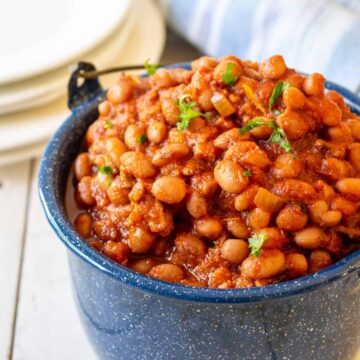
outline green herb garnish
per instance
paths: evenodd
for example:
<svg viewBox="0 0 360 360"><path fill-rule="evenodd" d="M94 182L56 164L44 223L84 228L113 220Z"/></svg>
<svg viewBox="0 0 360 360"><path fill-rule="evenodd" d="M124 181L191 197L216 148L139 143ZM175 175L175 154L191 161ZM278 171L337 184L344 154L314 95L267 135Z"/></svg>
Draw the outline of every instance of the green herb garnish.
<svg viewBox="0 0 360 360"><path fill-rule="evenodd" d="M102 174L110 176L112 176L112 170L111 166L107 165L106 166L102 166L98 168L98 171Z"/></svg>
<svg viewBox="0 0 360 360"><path fill-rule="evenodd" d="M273 131L271 135L268 140L268 142L275 143L276 143L286 151L284 152L292 152L292 147L284 131L281 127L276 126L275 122L273 121L269 122L265 122L263 119L259 118L255 118L251 120L245 125L239 131L242 135L251 130L260 126L267 126L273 128Z"/></svg>
<svg viewBox="0 0 360 360"><path fill-rule="evenodd" d="M276 143L280 146L286 151L284 152L292 152L292 147L284 131L281 127L277 127L275 126L273 131L268 141L272 143Z"/></svg>
<svg viewBox="0 0 360 360"><path fill-rule="evenodd" d="M251 248L251 255L257 257L260 255L260 251L263 245L267 239L267 235L263 233L253 233L251 237L248 240L249 244L249 248Z"/></svg>
<svg viewBox="0 0 360 360"><path fill-rule="evenodd" d="M249 177L253 175L252 174L251 170L247 169L245 170L244 170L242 175L245 177Z"/></svg>
<svg viewBox="0 0 360 360"><path fill-rule="evenodd" d="M255 118L251 120L239 130L241 135L243 135L251 130L260 126L270 126L269 123L265 122L263 119L259 118Z"/></svg>
<svg viewBox="0 0 360 360"><path fill-rule="evenodd" d="M109 129L113 127L113 123L111 121L107 119L106 121L105 119L105 123L104 127L105 129Z"/></svg>
<svg viewBox="0 0 360 360"><path fill-rule="evenodd" d="M275 86L269 100L269 105L268 110L271 111L271 110L279 98L283 93L285 89L289 86L289 83L287 82L279 81Z"/></svg>
<svg viewBox="0 0 360 360"><path fill-rule="evenodd" d="M233 75L231 74L234 68L234 64L235 63L229 62L227 66L227 67L226 71L222 74L222 78L225 84L228 85L234 85L239 77L239 75Z"/></svg>
<svg viewBox="0 0 360 360"><path fill-rule="evenodd" d="M144 67L148 73L150 77L151 76L154 75L155 71L160 67L160 64L150 64L149 61L151 59L146 59L145 64L144 62Z"/></svg>
<svg viewBox="0 0 360 360"><path fill-rule="evenodd" d="M194 110L194 107L197 106L196 102L194 101L189 101L185 102L185 99L190 98L192 97L188 94L184 94L179 96L177 100L175 100L175 104L177 105L180 112L180 113L181 114L176 117L180 120L177 124L177 128L181 131L183 131L188 128L189 124L192 119L200 116L206 118L206 115L198 111Z"/></svg>
<svg viewBox="0 0 360 360"><path fill-rule="evenodd" d="M144 134L142 134L138 136L136 140L137 143L140 144L144 144L148 139L146 135Z"/></svg>

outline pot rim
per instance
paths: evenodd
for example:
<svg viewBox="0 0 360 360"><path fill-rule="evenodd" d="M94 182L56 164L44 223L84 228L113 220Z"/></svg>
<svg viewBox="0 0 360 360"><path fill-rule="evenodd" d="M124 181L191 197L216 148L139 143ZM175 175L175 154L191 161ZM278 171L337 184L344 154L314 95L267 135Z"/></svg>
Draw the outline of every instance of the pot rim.
<svg viewBox="0 0 360 360"><path fill-rule="evenodd" d="M41 161L39 173L38 188L42 205L49 223L59 238L70 251L97 270L128 286L156 295L178 300L211 303L248 303L283 298L304 293L324 286L338 279L345 277L360 268L360 250L355 251L327 268L313 274L277 284L251 288L219 289L193 287L161 281L139 273L118 264L106 257L86 243L76 232L66 214L63 201L59 199L59 190L54 187L54 176L58 175L53 170L59 156L63 151L62 145L72 130L73 123L77 118L80 122L85 118L87 109L96 109L97 105L101 98L97 96L85 102L73 111L51 138L46 148ZM327 80L325 85L328 90L335 90L343 95L348 105L360 115L360 98L348 90ZM168 68L180 67L189 69L189 63L181 63L168 66Z"/></svg>

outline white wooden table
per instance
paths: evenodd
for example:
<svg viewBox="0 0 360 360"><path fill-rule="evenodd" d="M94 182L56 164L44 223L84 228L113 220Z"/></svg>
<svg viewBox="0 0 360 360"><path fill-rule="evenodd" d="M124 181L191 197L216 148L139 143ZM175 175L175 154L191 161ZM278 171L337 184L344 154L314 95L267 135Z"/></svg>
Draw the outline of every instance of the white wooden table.
<svg viewBox="0 0 360 360"><path fill-rule="evenodd" d="M43 213L37 191L38 159L33 159L0 168L0 360L11 359L42 360L97 359L82 329L73 301L65 247L60 242L50 228ZM162 63L178 62L196 58L199 53L172 33L169 32Z"/></svg>

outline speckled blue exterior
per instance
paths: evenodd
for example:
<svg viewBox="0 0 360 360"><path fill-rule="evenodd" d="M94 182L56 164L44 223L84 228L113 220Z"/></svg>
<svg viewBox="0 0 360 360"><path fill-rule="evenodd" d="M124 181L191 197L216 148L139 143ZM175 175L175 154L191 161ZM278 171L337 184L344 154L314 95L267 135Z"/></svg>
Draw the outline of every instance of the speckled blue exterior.
<svg viewBox="0 0 360 360"><path fill-rule="evenodd" d="M360 345L360 251L353 253L334 265L318 273L292 281L264 287L245 289L218 289L196 288L162 282L134 272L116 264L86 244L76 233L66 215L63 202L66 180L72 163L79 149L79 145L87 127L97 118L97 104L103 97L102 93L75 110L50 140L42 160L39 177L39 188L41 200L48 220L58 237L69 249L69 257L75 297L80 316L90 340L101 359L199 359L203 360L224 359L311 359L342 360L353 359ZM360 114L360 99L345 89L328 82L327 87L342 93L353 110Z"/></svg>

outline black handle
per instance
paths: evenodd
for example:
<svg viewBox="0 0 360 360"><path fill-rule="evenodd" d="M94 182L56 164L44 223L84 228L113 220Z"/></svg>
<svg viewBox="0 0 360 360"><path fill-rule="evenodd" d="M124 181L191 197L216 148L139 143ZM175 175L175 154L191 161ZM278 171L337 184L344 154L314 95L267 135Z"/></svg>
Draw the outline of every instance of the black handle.
<svg viewBox="0 0 360 360"><path fill-rule="evenodd" d="M95 96L99 94L103 90L101 86L97 77L89 79L84 78L79 74L86 72L92 71L96 71L95 66L91 63L83 62L79 62L75 67L71 75L68 85L68 106L70 110L73 110L84 102L90 98ZM82 83L79 85L80 81Z"/></svg>

